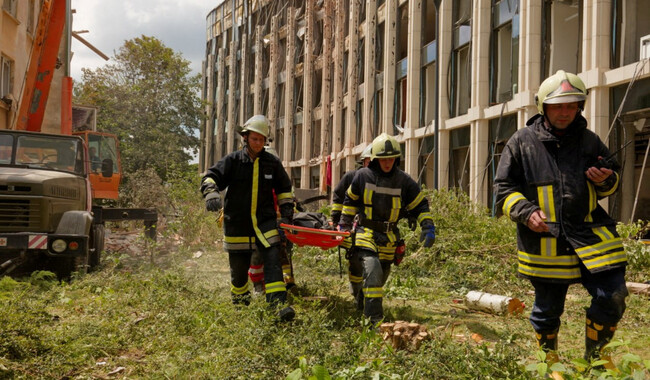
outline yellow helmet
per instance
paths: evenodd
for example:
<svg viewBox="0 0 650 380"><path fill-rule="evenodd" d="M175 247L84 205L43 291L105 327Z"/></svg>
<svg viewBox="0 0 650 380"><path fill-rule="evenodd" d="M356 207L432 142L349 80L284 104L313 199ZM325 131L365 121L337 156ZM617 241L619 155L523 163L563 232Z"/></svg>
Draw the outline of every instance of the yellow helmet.
<svg viewBox="0 0 650 380"><path fill-rule="evenodd" d="M586 100L587 90L582 80L577 75L560 70L543 81L535 97L535 99L539 114L544 115L543 104L555 104L579 102L582 110Z"/></svg>
<svg viewBox="0 0 650 380"><path fill-rule="evenodd" d="M243 128L239 133L244 136L248 132L254 132L258 133L262 135L268 139L270 135L270 124L267 118L263 115L254 115L246 121Z"/></svg>
<svg viewBox="0 0 650 380"><path fill-rule="evenodd" d="M372 144L369 144L369 145L365 147L360 156L360 159L363 160L366 158L372 158Z"/></svg>
<svg viewBox="0 0 650 380"><path fill-rule="evenodd" d="M371 159L382 158L391 158L400 157L401 153L399 144L395 138L385 133L382 133L376 138L372 141Z"/></svg>

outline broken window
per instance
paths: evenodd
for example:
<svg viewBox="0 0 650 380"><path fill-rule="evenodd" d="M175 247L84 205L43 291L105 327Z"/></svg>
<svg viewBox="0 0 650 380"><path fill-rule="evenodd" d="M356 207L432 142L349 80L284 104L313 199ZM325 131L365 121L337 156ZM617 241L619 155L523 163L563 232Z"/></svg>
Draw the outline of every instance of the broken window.
<svg viewBox="0 0 650 380"><path fill-rule="evenodd" d="M420 127L423 127L431 125L435 119L435 104L437 100L436 97L436 74L437 66L435 62L423 67L421 76L422 88L420 92L421 99L420 100Z"/></svg>
<svg viewBox="0 0 650 380"><path fill-rule="evenodd" d="M423 185L430 189L434 187L434 162L435 158L434 151L435 136L427 136L419 140L419 151L420 153L418 161L418 184Z"/></svg>
<svg viewBox="0 0 650 380"><path fill-rule="evenodd" d="M343 89L343 93L347 93L348 89L348 74L347 76L348 66L349 52L345 51L343 56L342 69Z"/></svg>
<svg viewBox="0 0 650 380"><path fill-rule="evenodd" d="M320 185L320 165L310 166L310 188L313 189L319 189Z"/></svg>
<svg viewBox="0 0 650 380"><path fill-rule="evenodd" d="M489 123L488 157L489 161L486 170L488 170L487 176L488 180L487 188L488 190L489 207L495 216L494 210L495 200L494 198L493 189L494 179L501 155L509 138L517 131L517 115L513 114L490 120Z"/></svg>
<svg viewBox="0 0 650 380"><path fill-rule="evenodd" d="M321 154L321 120L317 120L312 122L312 130L310 135L311 151L311 158L318 158Z"/></svg>
<svg viewBox="0 0 650 380"><path fill-rule="evenodd" d="M408 17L408 1L407 1L399 7L397 12L396 41L396 60L399 61L407 57L408 53L408 26L409 22Z"/></svg>
<svg viewBox="0 0 650 380"><path fill-rule="evenodd" d="M363 137L363 129L364 127L362 114L363 116L364 99L361 99L357 101L356 119L356 123L355 140L354 144L358 144L362 141Z"/></svg>
<svg viewBox="0 0 650 380"><path fill-rule="evenodd" d="M376 93L374 111L375 109L374 119L375 121L373 125L372 134L373 138L377 137L383 130L382 125L383 127L383 120L382 116L383 110L383 90L378 90Z"/></svg>
<svg viewBox="0 0 650 380"><path fill-rule="evenodd" d="M650 9L650 0L625 1L623 0L612 0L612 28L611 33L613 37L611 49L612 61L612 67L615 68L627 65L649 57L649 55L642 56L640 50L643 49L644 44L650 44L650 24L648 21L648 9Z"/></svg>
<svg viewBox="0 0 650 380"><path fill-rule="evenodd" d="M359 40L358 51L357 57L358 55L357 63L358 83L360 84L364 83L364 78L365 72L364 68L365 64L365 38L363 38Z"/></svg>
<svg viewBox="0 0 650 380"><path fill-rule="evenodd" d="M450 131L450 146L449 175L449 187L459 189L464 193L469 194L470 152L470 127L464 127Z"/></svg>
<svg viewBox="0 0 650 380"><path fill-rule="evenodd" d="M293 127L293 132L291 135L291 141L292 151L291 160L295 161L302 158L302 124L298 124ZM290 120L290 118L285 118L285 122Z"/></svg>
<svg viewBox="0 0 650 380"><path fill-rule="evenodd" d="M375 68L378 73L383 71L384 67L384 58L383 49L385 45L385 23L383 22L378 24L376 33L375 56L376 57L375 62Z"/></svg>
<svg viewBox="0 0 650 380"><path fill-rule="evenodd" d="M312 84L313 88L312 93L312 107L317 107L321 105L322 79L322 70L319 69L314 72L312 79Z"/></svg>
<svg viewBox="0 0 650 380"><path fill-rule="evenodd" d="M519 0L495 0L493 4L492 13L492 48L490 52L491 56L490 78L491 96L490 101L493 103L499 103L511 100L517 91L518 81L519 30Z"/></svg>
<svg viewBox="0 0 650 380"><path fill-rule="evenodd" d="M4 97L12 93L13 87L13 75L14 65L13 61L6 57L3 54L0 58L0 71L1 69L0 78L0 97Z"/></svg>
<svg viewBox="0 0 650 380"><path fill-rule="evenodd" d="M402 133L405 127L406 119L407 91L407 80L405 76L398 80L395 89L395 104L393 122L394 125L392 134L395 135Z"/></svg>
<svg viewBox="0 0 650 380"><path fill-rule="evenodd" d="M337 141L337 145L338 151L343 150L341 149L345 147L346 138L347 134L347 108L343 108L342 112L341 127L339 137L338 135L339 140Z"/></svg>
<svg viewBox="0 0 650 380"><path fill-rule="evenodd" d="M469 108L471 93L471 53L470 49L471 33L471 4L470 0L461 0L453 3L453 16L454 24L452 36L451 73L451 105L450 116L455 117L461 115L466 114Z"/></svg>
<svg viewBox="0 0 650 380"><path fill-rule="evenodd" d="M343 0L343 7L344 23L343 27L344 31L344 37L347 37L349 34L350 16L351 18L350 9L350 1L358 1L356 0Z"/></svg>
<svg viewBox="0 0 650 380"><path fill-rule="evenodd" d="M430 43L436 39L436 30L437 22L436 9L434 3L430 1L422 1L422 46L426 45Z"/></svg>
<svg viewBox="0 0 650 380"><path fill-rule="evenodd" d="M542 72L542 81L549 76L561 69L572 73L576 73L580 71L581 62L582 32L582 0L567 0L559 1L546 1L543 8L542 47L542 58L544 70Z"/></svg>
<svg viewBox="0 0 650 380"><path fill-rule="evenodd" d="M300 188L301 186L301 168L299 167L292 167L291 170L291 178L292 184L294 188Z"/></svg>
<svg viewBox="0 0 650 380"><path fill-rule="evenodd" d="M304 82L302 76L293 79L294 83L293 87L294 93L294 112L301 112L303 108L303 86ZM293 74L287 77L292 79Z"/></svg>

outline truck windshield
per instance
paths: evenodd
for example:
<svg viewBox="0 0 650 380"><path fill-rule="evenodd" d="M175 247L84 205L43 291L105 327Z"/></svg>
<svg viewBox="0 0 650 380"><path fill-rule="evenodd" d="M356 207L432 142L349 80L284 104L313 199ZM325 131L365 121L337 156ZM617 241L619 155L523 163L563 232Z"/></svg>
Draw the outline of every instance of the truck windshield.
<svg viewBox="0 0 650 380"><path fill-rule="evenodd" d="M9 135L0 135L0 164L10 164L12 159L13 153L13 136Z"/></svg>
<svg viewBox="0 0 650 380"><path fill-rule="evenodd" d="M65 138L58 138L50 136L18 136L15 146L14 156L16 165L26 165L33 168L38 168L58 170L83 175L84 171L83 148L81 144L77 139Z"/></svg>

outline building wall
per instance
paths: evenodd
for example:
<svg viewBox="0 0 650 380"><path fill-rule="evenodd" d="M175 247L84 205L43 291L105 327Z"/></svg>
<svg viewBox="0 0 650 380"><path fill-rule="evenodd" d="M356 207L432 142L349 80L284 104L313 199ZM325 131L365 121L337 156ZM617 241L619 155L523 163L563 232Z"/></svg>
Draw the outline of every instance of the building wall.
<svg viewBox="0 0 650 380"><path fill-rule="evenodd" d="M207 101L200 166L203 171L224 155L241 145L236 131L252 114L263 113L271 120L273 143L296 187L327 190L323 183L328 157L332 160L332 184L336 184L345 171L353 169L361 151L382 131L394 135L403 146L403 169L426 187L458 187L473 199L491 207L491 181L504 143L515 130L504 127L514 124L520 129L537 111L534 98L542 80L559 69L578 73L590 91L584 114L593 130L614 150L630 137L638 140L636 151L644 150L643 137L650 127L643 124L636 134L622 133L643 118L643 110L650 109L650 90L637 88L650 77L650 63L639 55L639 38L650 32L637 10L650 8L649 0L630 2L612 0L547 2L540 0L442 0L437 8L431 0L352 0L260 1L232 0L217 3L208 17L203 98ZM629 218L640 177L640 165L628 162L621 197L608 206L622 218ZM623 87L636 88L642 100L632 104L619 95ZM612 123L623 115L630 119L626 124ZM620 36L612 44L612 34Z"/></svg>

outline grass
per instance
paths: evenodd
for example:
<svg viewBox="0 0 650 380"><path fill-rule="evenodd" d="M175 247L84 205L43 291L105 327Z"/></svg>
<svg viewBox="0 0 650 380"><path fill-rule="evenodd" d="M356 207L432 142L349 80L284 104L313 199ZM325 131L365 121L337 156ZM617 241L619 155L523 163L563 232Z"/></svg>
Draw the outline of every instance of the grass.
<svg viewBox="0 0 650 380"><path fill-rule="evenodd" d="M262 298L255 298L249 307L234 306L230 303L228 258L215 241L222 235L212 214L203 213L201 201L193 192L176 192L175 220L158 229L166 233L155 251L134 255L107 252L98 271L59 284L48 272L38 272L25 279L0 278L0 378L24 379L159 378L226 379L372 379L541 379L538 369L541 364L531 326L527 319L533 299L530 283L516 277L515 238L514 224L504 219L490 219L486 211L453 192L433 192L430 197L439 238L431 249L420 249L416 235L402 226L409 253L400 267L394 267L386 287L385 312L387 320L410 320L426 325L434 337L415 351L395 351L381 339L354 308L345 273L340 277L337 251L305 247L294 249L294 265L299 292L291 298L298 315L293 323L278 323ZM622 369L610 378L648 378L650 351L650 298L633 294L627 299L628 307L615 338L614 359ZM584 344L584 311L590 299L580 285L570 287L559 340L559 351L567 378L586 379L608 375L582 370L574 361L582 357ZM501 316L468 311L458 303L470 289L520 298L527 305L523 315ZM649 278L648 248L627 239L628 253L634 255L628 270L628 280L642 282ZM629 238L643 226L621 226ZM304 296L322 296L324 301L308 301Z"/></svg>

